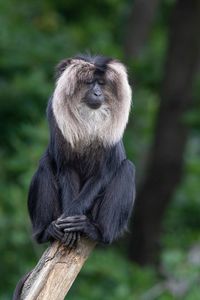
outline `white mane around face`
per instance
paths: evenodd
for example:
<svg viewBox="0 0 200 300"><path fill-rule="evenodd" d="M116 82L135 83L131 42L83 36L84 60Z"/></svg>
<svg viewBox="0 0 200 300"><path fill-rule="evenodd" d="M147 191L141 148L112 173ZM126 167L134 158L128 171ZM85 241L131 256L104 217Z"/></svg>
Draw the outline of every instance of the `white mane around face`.
<svg viewBox="0 0 200 300"><path fill-rule="evenodd" d="M93 64L80 60L76 59L69 65L61 75L57 82L53 97L52 104L53 112L58 126L66 140L70 143L73 148L80 144L83 147L92 143L92 142L97 141L105 146L115 145L122 137L127 123L131 104L131 89L129 85L125 67L119 62L113 61L108 64L108 68L106 72L106 77L116 82L118 99L113 99L111 104L105 103L98 109L94 110L90 108L79 99L81 96L81 90L76 91L77 85L77 76L82 76L82 71L90 73L94 71L95 67Z"/></svg>

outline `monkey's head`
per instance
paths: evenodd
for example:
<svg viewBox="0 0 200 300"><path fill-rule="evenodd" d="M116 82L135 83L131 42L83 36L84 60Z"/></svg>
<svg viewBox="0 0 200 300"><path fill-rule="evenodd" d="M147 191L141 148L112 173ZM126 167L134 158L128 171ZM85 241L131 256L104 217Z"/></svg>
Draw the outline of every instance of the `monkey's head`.
<svg viewBox="0 0 200 300"><path fill-rule="evenodd" d="M57 80L52 102L52 107L56 122L64 137L73 147L87 145L96 142L103 144L105 146L109 146L115 144L121 139L128 120L131 103L131 89L129 85L125 66L120 62L116 60L100 56L78 56L62 61L57 67Z"/></svg>

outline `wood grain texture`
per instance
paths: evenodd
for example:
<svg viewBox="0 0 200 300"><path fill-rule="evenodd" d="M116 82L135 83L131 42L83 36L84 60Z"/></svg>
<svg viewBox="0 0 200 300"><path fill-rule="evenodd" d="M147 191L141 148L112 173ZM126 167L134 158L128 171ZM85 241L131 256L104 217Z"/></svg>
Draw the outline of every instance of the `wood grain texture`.
<svg viewBox="0 0 200 300"><path fill-rule="evenodd" d="M20 300L62 300L66 295L86 260L91 252L95 246L95 243L89 240L84 238L79 243L76 249L70 249L66 248L61 244L57 242L53 243L44 253L38 263L29 276L25 282L22 291L21 295Z"/></svg>

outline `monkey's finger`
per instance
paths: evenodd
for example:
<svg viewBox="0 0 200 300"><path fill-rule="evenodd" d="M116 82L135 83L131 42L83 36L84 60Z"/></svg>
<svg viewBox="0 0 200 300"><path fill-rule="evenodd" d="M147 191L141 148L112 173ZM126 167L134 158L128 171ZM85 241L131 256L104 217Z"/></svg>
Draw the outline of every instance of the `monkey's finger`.
<svg viewBox="0 0 200 300"><path fill-rule="evenodd" d="M59 229L61 228L59 228L55 225L53 228L54 231L59 234L63 235L63 232Z"/></svg>
<svg viewBox="0 0 200 300"><path fill-rule="evenodd" d="M74 232L76 233L76 238L75 245L77 248L78 243L80 240L80 232Z"/></svg>
<svg viewBox="0 0 200 300"><path fill-rule="evenodd" d="M48 231L51 236L55 239L57 240L61 240L63 236L64 233L63 233L58 230L57 230L55 226L49 226Z"/></svg>
<svg viewBox="0 0 200 300"><path fill-rule="evenodd" d="M69 247L69 244L70 246L72 239L73 241L73 232L69 232L71 233L67 234L67 237L65 242L65 246Z"/></svg>
<svg viewBox="0 0 200 300"><path fill-rule="evenodd" d="M64 232L61 232L55 228L54 231L54 232L59 239L62 239L64 234L62 233Z"/></svg>
<svg viewBox="0 0 200 300"><path fill-rule="evenodd" d="M63 232L61 229L56 226L56 225L55 223L52 230L56 233L55 234L61 238L62 238L64 233Z"/></svg>
<svg viewBox="0 0 200 300"><path fill-rule="evenodd" d="M83 231L83 227L82 226L80 227L76 227L68 228L64 229L64 232L68 232L77 231Z"/></svg>
<svg viewBox="0 0 200 300"><path fill-rule="evenodd" d="M53 238L54 239L59 241L62 240L62 236L59 235L54 232L52 232L51 235Z"/></svg>
<svg viewBox="0 0 200 300"><path fill-rule="evenodd" d="M71 226L72 223L73 225L80 224L84 224L88 221L86 220L75 220L73 221L65 221L61 222L58 224L56 224L56 226L58 229L64 227L66 225L67 226Z"/></svg>
<svg viewBox="0 0 200 300"><path fill-rule="evenodd" d="M85 222L78 222L76 223L65 223L58 225L57 224L58 229L63 230L67 228L76 227L78 227L83 226L81 227L85 226Z"/></svg>
<svg viewBox="0 0 200 300"><path fill-rule="evenodd" d="M77 235L76 232L73 232L72 234L72 238L68 246L71 248L73 248L76 244L77 239Z"/></svg>
<svg viewBox="0 0 200 300"><path fill-rule="evenodd" d="M67 234L64 234L64 235L61 241L62 241L63 244L65 244L67 238Z"/></svg>
<svg viewBox="0 0 200 300"><path fill-rule="evenodd" d="M57 221L65 219L70 219L68 220L73 219L79 219L81 216L81 218L86 216L84 215L76 215L72 216L74 215L70 216L61 215L57 220Z"/></svg>
<svg viewBox="0 0 200 300"><path fill-rule="evenodd" d="M87 219L88 218L84 215L80 215L78 216L70 216L65 218L61 218L61 217L57 219L56 223L57 225L61 224L65 222L67 223L68 222L72 222L83 221Z"/></svg>
<svg viewBox="0 0 200 300"><path fill-rule="evenodd" d="M62 243L67 246L68 244L68 242L71 238L71 234L73 233L69 232L71 233L65 233L63 239L62 238Z"/></svg>
<svg viewBox="0 0 200 300"><path fill-rule="evenodd" d="M77 232L77 245L80 241L80 234L81 233Z"/></svg>

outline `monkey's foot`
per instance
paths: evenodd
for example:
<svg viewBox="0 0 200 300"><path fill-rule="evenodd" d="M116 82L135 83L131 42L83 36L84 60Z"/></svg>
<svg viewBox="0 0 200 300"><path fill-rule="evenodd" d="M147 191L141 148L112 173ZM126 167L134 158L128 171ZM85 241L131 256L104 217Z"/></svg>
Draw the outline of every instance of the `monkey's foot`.
<svg viewBox="0 0 200 300"><path fill-rule="evenodd" d="M62 239L62 243L67 247L71 248L75 248L80 239L80 233L76 232L67 232L65 233L64 234L64 235Z"/></svg>

